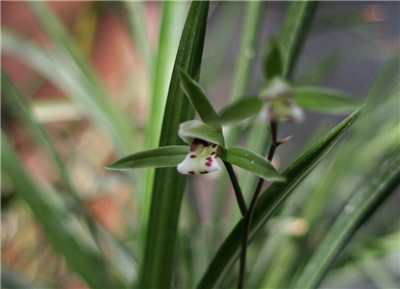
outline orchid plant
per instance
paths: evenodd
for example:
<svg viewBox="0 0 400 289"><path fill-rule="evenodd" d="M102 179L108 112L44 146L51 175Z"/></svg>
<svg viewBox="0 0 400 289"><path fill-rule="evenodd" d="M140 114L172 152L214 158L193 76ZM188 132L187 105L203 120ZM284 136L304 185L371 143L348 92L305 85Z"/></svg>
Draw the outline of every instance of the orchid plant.
<svg viewBox="0 0 400 289"><path fill-rule="evenodd" d="M372 237L356 240L357 250L342 251L358 230L396 190L400 182L398 101L399 79L399 47L388 59L364 98L366 105L360 114L360 101L345 93L312 85L328 79L329 74L342 57L351 55L354 42L335 43L344 49L331 51L334 45L323 45L318 58L302 47L310 35L329 31L328 19L335 19L341 30L355 16L357 28L370 13L393 19L394 13L372 13L393 5L361 5L355 10L338 10L317 1L291 1L278 6L286 11L278 36L264 35L266 25L275 23L272 9L262 1L235 3L212 1L165 1L149 6L141 1L117 1L114 5L89 3L77 19L76 29L67 28L53 6L45 1L30 1L28 7L38 21L48 41L37 43L33 37L5 25L2 29L2 50L8 62L13 59L31 69L38 85L52 83L69 99L45 104L32 97L38 86L26 83L22 86L14 80L18 68L7 64L2 69L2 91L6 113L2 133L1 158L5 229L10 231L5 239L7 256L2 271L2 288L52 288L69 280L86 288L194 288L198 289L233 288L237 277L237 288L315 288L343 284L343 273L373 270L363 278L381 288L391 288L398 275L368 265L392 265L385 262L396 254L398 228L392 224L383 238L375 236L379 221L368 230ZM133 67L136 72L132 76L124 66L119 75L131 83L150 84L144 95L149 100L145 120L129 106L122 108L118 105L144 100L136 96L137 87L117 98L111 96L94 68L88 52L112 44L125 45L126 41L98 42L97 34L104 37L102 21L109 19L109 13L121 15L108 31L118 30L118 39L122 40L121 27L129 26L135 48L144 61ZM338 120L327 117L308 140L310 145L285 167L280 165L275 156L291 137L281 136L281 127L294 131L299 130L298 122L306 121L307 131L311 132L307 111L335 114L353 113L329 130L323 124ZM216 112L211 99L199 84L200 69L210 78L200 80L208 86L220 80L212 77L217 73L234 78L225 106ZM385 31L385 38L359 53L361 57L370 56L367 63L378 63L397 38L389 38ZM15 264L15 244L27 243L15 229L29 227L35 238L24 257ZM207 195L208 207L198 200L197 186L185 186L187 180L204 181L198 184L217 193ZM237 44L237 56L225 55L234 70L210 58L219 57L231 43ZM106 166L112 170L149 169L122 174L104 172L103 165L113 155L126 156ZM147 17L160 11L157 48L153 38L156 34L153 24L147 30ZM261 84L255 94L247 95L252 73ZM84 123L84 135L80 126L57 124L66 115L75 123L78 119ZM58 253L61 266L40 266L54 261L48 242ZM20 145L26 138L19 132L27 132L34 146L32 150ZM263 43L268 36L262 62L257 64L259 47ZM361 29L362 45L372 39L368 29ZM102 217L110 217L121 232L115 232ZM37 249L37 243L46 253L43 259L31 254ZM384 213L388 221L396 211L392 203ZM94 41L80 43L81 36L96 36ZM370 83L359 72L359 87ZM354 59L349 58L345 66L354 72ZM33 171L33 160L46 162ZM373 19L380 27L372 36L388 25ZM203 49L209 42L208 57L203 59ZM21 277L19 270L25 260L34 266L24 266ZM106 146L90 146L98 143L99 134ZM50 173L47 180L41 176L47 167ZM297 67L300 57L309 65ZM235 199L229 196L228 186L232 186ZM58 122L49 129L43 122ZM185 24L182 17L190 3ZM324 279L328 272L337 277ZM248 247L254 252L247 258ZM54 108L49 121L49 107ZM282 164L289 159L282 154ZM333 264L341 253L340 263ZM67 140L70 130L74 137ZM343 135L342 143L334 147ZM210 18L214 25L206 25Z"/></svg>
<svg viewBox="0 0 400 289"><path fill-rule="evenodd" d="M228 105L218 113L211 104L205 91L184 69L179 68L181 88L198 114L201 120L192 120L181 123L179 127L178 136L189 145L181 145L163 146L132 154L117 161L107 166L108 169L120 170L136 168L148 168L177 167L178 172L185 175L203 175L217 172L221 170L220 159L227 169L244 222L243 231L241 261L238 288L243 288L245 275L246 257L249 230L256 203L265 179L271 182L285 182L285 177L281 175L271 163L277 147L289 140L290 136L281 140L277 140L277 127L280 122L298 122L303 120L304 116L303 108L319 111L338 112L342 113L355 108L360 103L336 91L312 87L294 87L286 80L281 77L282 70L276 70L272 73L266 72L270 77L261 88L259 94ZM261 121L268 121L270 125L271 142L267 158L261 155L244 148L226 148L222 127L222 124L243 120L258 114ZM249 206L246 203L232 164L259 177L259 180ZM273 51L278 58L273 61L282 62L278 46L268 50ZM317 100L309 97L312 93L320 95ZM277 45L272 40L269 45ZM267 55L266 60L271 58Z"/></svg>

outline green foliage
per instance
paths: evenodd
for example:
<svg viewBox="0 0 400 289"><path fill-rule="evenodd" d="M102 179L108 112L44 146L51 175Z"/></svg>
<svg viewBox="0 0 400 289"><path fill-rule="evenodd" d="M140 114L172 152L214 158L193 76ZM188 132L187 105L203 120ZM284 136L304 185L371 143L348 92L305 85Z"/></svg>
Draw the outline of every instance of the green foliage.
<svg viewBox="0 0 400 289"><path fill-rule="evenodd" d="M189 99L194 108L197 112L202 120L206 123L214 124L218 118L217 114L209 100L205 92L196 81L195 81L184 71L180 69L179 71L180 73L181 85L182 89L185 93ZM216 126L221 130L220 126Z"/></svg>
<svg viewBox="0 0 400 289"><path fill-rule="evenodd" d="M316 288L322 279L327 273L327 271L337 257L356 232L358 228L368 220L379 205L393 193L400 183L400 167L398 166L400 159L400 155L398 149L389 153L389 160L376 170L368 183L362 185L361 188L357 188L354 193L343 207L337 218L325 237L318 246L315 251L308 264L296 282L295 287L308 288Z"/></svg>
<svg viewBox="0 0 400 289"><path fill-rule="evenodd" d="M56 86L81 109L84 120L107 135L114 147L108 151L107 160L117 152L118 160L105 167L112 170L152 168L147 171L133 170L130 175L97 172L95 194L107 189L116 180L134 179L128 186L136 195L125 207L130 217L123 234L117 237L106 231L87 211L85 195L75 183L76 172L63 154L73 149L82 164L87 162L74 141L63 139L62 151L53 140L54 127L40 124L34 113L35 99L29 101L2 71L2 91L5 107L22 127L5 124L8 135L2 134L2 171L5 180L2 186L25 202L55 250L65 259L69 269L76 273L92 288L233 288L238 273L232 267L241 263L239 275L247 288L316 288L323 282L334 288L346 273L364 270L377 288L393 284L398 275L380 265L386 255L393 256L393 245L385 246L382 241L394 235L392 224L381 226L374 214L383 205L385 200L394 194L400 180L398 131L399 49L393 53L365 97L354 97L338 90L317 87L349 53L344 49L336 49L320 62L293 76L318 5L315 1L289 2L280 34L261 38L261 17L265 11L263 1L232 4L227 11L223 2L209 8L209 1L191 1L179 43L186 3L162 2L162 19L159 24L158 47L153 46L152 27L143 13L155 12L143 2L99 5L102 11L124 12L133 42L145 64L145 81L152 84L148 87L147 117L127 116L116 101L108 94L91 63L76 41L72 30L67 29L52 8L44 2L29 3L30 8L48 37L48 42L40 43L2 27L3 55L16 58ZM208 177L180 175L175 167L187 157L194 139L215 144L207 156L220 158L225 166L221 174ZM20 131L27 131L38 152L44 152L56 169L57 180L43 181L27 170L17 152L25 153L18 142ZM289 119L271 118L272 104L279 96L279 109L285 112L299 108L327 114L347 114L362 106L330 131L332 116L323 118L315 131L311 133L307 120L300 127ZM38 280L27 280L12 270L1 270L5 288L53 287ZM246 7L242 26L226 25L207 25L207 18L242 14ZM206 53L205 62L212 62L199 83L205 34L207 29L216 36L205 43L214 50ZM200 83L210 91L222 88L226 96L226 75L232 78L230 99L215 97L210 99ZM227 64L229 45L238 41L237 59ZM251 67L265 38L266 42L261 64ZM274 79L280 79L271 90L277 97L268 97L262 93ZM294 129L295 143L287 143L289 138L280 139L282 132ZM249 252L247 262L237 262L248 246ZM357 237L356 233L362 227L373 234ZM303 149L296 147L300 142L315 143ZM204 206L205 202L213 204L212 213ZM385 233L380 241L374 230ZM231 198L232 187L239 207ZM226 59L215 51L222 48ZM211 191L215 192L205 197L203 190ZM263 191L264 180L271 182ZM253 91L261 80L258 93ZM194 120L196 112L202 121ZM17 144L13 149L11 135ZM268 110L269 123L264 120ZM295 140L300 133L304 139ZM334 146L345 135L339 146Z"/></svg>
<svg viewBox="0 0 400 289"><path fill-rule="evenodd" d="M183 139L190 144L195 138L207 141L213 143L217 144L222 147L224 147L224 139L222 134L220 130L211 125L210 125L194 120L188 121L181 124L179 128L179 136Z"/></svg>
<svg viewBox="0 0 400 289"><path fill-rule="evenodd" d="M338 139L349 127L360 113L356 112L342 122L321 139L311 148L303 154L284 171L282 175L287 180L283 183L274 183L261 195L256 207L249 235L251 240L260 231L262 227L273 215L279 208L292 191L293 187L303 180L328 151L331 149ZM216 288L239 256L243 222L240 221L225 240L217 252L196 288Z"/></svg>
<svg viewBox="0 0 400 289"><path fill-rule="evenodd" d="M225 107L219 114L219 121L222 123L226 123L243 120L256 114L259 113L262 107L262 101L257 95L252 97L248 97L238 101Z"/></svg>
<svg viewBox="0 0 400 289"><path fill-rule="evenodd" d="M361 105L361 102L342 92L337 91L330 89L319 88L313 87L304 87L295 87L294 92L295 100L298 105L306 109L314 111L329 113L347 113L352 111Z"/></svg>
<svg viewBox="0 0 400 289"><path fill-rule="evenodd" d="M221 157L224 161L228 162L257 175L258 176L270 181L283 181L285 180L273 167L268 160L267 160L262 156L246 149L235 148L231 148L222 151Z"/></svg>
<svg viewBox="0 0 400 289"><path fill-rule="evenodd" d="M271 79L277 76L281 76L283 72L283 67L281 50L279 46L279 43L275 37L271 37L269 40L264 58L264 63L263 67L264 69L264 73L267 79Z"/></svg>
<svg viewBox="0 0 400 289"><path fill-rule="evenodd" d="M55 249L63 255L69 265L76 272L93 288L112 287L116 285L112 281L98 252L85 240L81 236L78 232L80 228L75 218L69 214L68 209L64 203L61 207L58 202L53 202L49 196L50 192L45 192L43 187L39 187L32 179L22 166L15 152L10 145L6 136L2 133L1 159L2 171L8 175L12 181L12 184L22 199L24 199L32 211L35 217L39 222Z"/></svg>
<svg viewBox="0 0 400 289"><path fill-rule="evenodd" d="M139 288L170 288L171 284L174 259L176 233L181 203L183 197L185 178L173 168L156 169L154 182L151 207L144 254L139 284ZM201 2L192 2L182 34L169 88L160 140L160 146L175 145L181 143L177 133L179 124L193 117L194 111L188 107L189 103L180 88L178 69L181 68L188 72L191 77L198 78L200 70L209 5L207 1Z"/></svg>
<svg viewBox="0 0 400 289"><path fill-rule="evenodd" d="M283 77L291 78L296 61L300 54L307 33L309 29L319 1L294 1L289 4L288 10L286 13L281 33L280 46L282 50L283 60Z"/></svg>
<svg viewBox="0 0 400 289"><path fill-rule="evenodd" d="M147 168L168 167L175 166L182 162L189 150L189 146L180 146L176 145L174 146L168 146L156 148L136 153L123 158L106 166L107 169L111 169L120 170L138 168Z"/></svg>

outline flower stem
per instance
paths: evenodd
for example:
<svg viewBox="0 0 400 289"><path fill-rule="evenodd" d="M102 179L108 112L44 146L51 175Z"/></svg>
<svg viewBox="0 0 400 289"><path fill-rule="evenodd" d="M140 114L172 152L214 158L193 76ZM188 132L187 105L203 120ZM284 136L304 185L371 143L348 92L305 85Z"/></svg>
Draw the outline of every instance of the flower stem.
<svg viewBox="0 0 400 289"><path fill-rule="evenodd" d="M246 203L244 198L240 187L236 176L232 166L230 163L223 161L225 166L227 170L233 186L235 194L241 213L244 218L248 212Z"/></svg>
<svg viewBox="0 0 400 289"><path fill-rule="evenodd" d="M238 285L238 289L243 289L245 277L246 265L246 261L248 240L248 236L252 218L256 203L260 194L264 182L264 178L259 178L258 183L253 195L249 208L243 218L243 235L241 247L240 265L239 274ZM274 155L277 147L281 144L277 140L277 123L271 120L270 124L271 138L271 142L268 153L267 158L270 161L272 161Z"/></svg>

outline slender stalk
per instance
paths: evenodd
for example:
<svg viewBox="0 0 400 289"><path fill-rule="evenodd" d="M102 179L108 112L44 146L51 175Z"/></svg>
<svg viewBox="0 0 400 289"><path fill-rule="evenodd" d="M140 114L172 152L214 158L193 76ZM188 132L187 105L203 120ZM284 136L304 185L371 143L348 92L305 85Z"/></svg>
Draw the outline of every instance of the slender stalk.
<svg viewBox="0 0 400 289"><path fill-rule="evenodd" d="M238 289L242 289L244 285L246 265L247 252L248 238L251 221L256 204L262 188L264 181L263 177L259 179L257 186L255 190L248 210L244 217L243 228L243 235L241 247L240 265L238 283ZM267 158L271 162L275 153L276 149L280 144L277 140L277 123L271 120L270 125L271 141Z"/></svg>
<svg viewBox="0 0 400 289"><path fill-rule="evenodd" d="M242 5L246 12L243 23L244 23L240 45L235 66L234 78L233 85L229 101L234 102L244 97L246 93L251 73L251 66L254 60L253 54L256 50L258 42L257 33L259 32L261 25L261 16L265 2L261 1L249 1ZM220 220L222 208L225 204L228 182L220 181L216 189L215 199L213 207L213 220ZM236 143L238 136L237 127L233 126L228 132L226 136L226 144L229 146ZM219 238L224 229L220 226L216 224L213 228L212 237L212 243L216 245ZM237 218L236 211L234 211L234 217L228 219L236 220ZM213 253L215 245L210 247ZM226 179L226 173L222 178ZM232 13L235 11L229 11Z"/></svg>
<svg viewBox="0 0 400 289"><path fill-rule="evenodd" d="M244 219L247 213L248 212L246 203L244 198L240 187L236 176L233 169L232 165L229 163L224 161L224 164L226 168L232 183L237 201L242 215Z"/></svg>

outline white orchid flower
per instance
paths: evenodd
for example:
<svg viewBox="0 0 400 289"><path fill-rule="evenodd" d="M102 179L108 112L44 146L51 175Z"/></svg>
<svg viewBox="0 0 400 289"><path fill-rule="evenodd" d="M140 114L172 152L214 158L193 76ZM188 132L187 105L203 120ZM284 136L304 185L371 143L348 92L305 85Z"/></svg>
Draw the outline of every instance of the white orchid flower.
<svg viewBox="0 0 400 289"><path fill-rule="evenodd" d="M278 122L287 121L292 121L299 122L304 119L304 115L303 111L296 103L294 99L294 95L291 86L287 82L282 79L277 77L268 82L267 86L263 88L260 94L262 98L265 103L265 109L264 114L269 121L274 121Z"/></svg>
<svg viewBox="0 0 400 289"><path fill-rule="evenodd" d="M197 127L199 128L206 125L199 121L195 120L181 124L178 134L185 142L190 143L190 151L182 162L178 164L177 169L179 173L186 174L199 175L211 173L219 171L221 169L218 163L217 158L218 144L211 142L210 139L202 139L197 136L195 138L193 134L187 133L187 128L189 127L192 129Z"/></svg>

